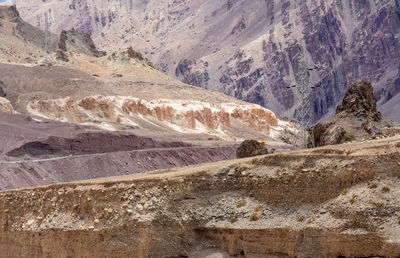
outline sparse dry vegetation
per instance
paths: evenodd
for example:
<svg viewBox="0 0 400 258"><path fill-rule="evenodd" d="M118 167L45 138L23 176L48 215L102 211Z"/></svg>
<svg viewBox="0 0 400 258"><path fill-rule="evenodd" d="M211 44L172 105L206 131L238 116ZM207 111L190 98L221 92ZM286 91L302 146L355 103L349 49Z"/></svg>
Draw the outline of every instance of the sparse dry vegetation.
<svg viewBox="0 0 400 258"><path fill-rule="evenodd" d="M371 183L371 185L370 183L368 187L371 189L375 189L379 186L375 183Z"/></svg>
<svg viewBox="0 0 400 258"><path fill-rule="evenodd" d="M249 216L249 220L251 221L255 221L259 220L259 218L258 214L254 212L255 213L253 213Z"/></svg>
<svg viewBox="0 0 400 258"><path fill-rule="evenodd" d="M307 221L307 224L311 224L314 220L313 218L309 218Z"/></svg>
<svg viewBox="0 0 400 258"><path fill-rule="evenodd" d="M241 200L243 201L238 202L236 206L238 208L244 207L247 203L246 200Z"/></svg>
<svg viewBox="0 0 400 258"><path fill-rule="evenodd" d="M234 213L230 218L230 223L234 223L238 220L239 216L239 214L238 213Z"/></svg>
<svg viewBox="0 0 400 258"><path fill-rule="evenodd" d="M344 195L346 195L348 192L348 190L346 189L344 189L341 194Z"/></svg>
<svg viewBox="0 0 400 258"><path fill-rule="evenodd" d="M370 203L378 208L382 208L383 207L383 203L379 202L377 202L371 201Z"/></svg>
<svg viewBox="0 0 400 258"><path fill-rule="evenodd" d="M351 203L349 204L354 204L356 200L357 196L358 195L353 195L349 202Z"/></svg>
<svg viewBox="0 0 400 258"><path fill-rule="evenodd" d="M253 165L256 165L258 161L258 158L253 158L251 161L252 166Z"/></svg>
<svg viewBox="0 0 400 258"><path fill-rule="evenodd" d="M302 215L297 217L297 222L303 222L305 220L305 216Z"/></svg>
<svg viewBox="0 0 400 258"><path fill-rule="evenodd" d="M261 210L262 206L260 205L259 205L254 208L254 212L259 212Z"/></svg>
<svg viewBox="0 0 400 258"><path fill-rule="evenodd" d="M390 188L388 186L384 186L383 188L382 186L382 192L386 193L390 192Z"/></svg>
<svg viewBox="0 0 400 258"><path fill-rule="evenodd" d="M345 141L348 142L354 141L356 138L353 134L345 133L344 136Z"/></svg>

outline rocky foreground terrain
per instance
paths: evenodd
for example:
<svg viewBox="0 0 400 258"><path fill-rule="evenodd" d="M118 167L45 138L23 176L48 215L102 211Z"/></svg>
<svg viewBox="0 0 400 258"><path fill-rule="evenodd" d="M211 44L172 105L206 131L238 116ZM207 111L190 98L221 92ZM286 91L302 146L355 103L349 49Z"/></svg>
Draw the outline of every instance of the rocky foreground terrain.
<svg viewBox="0 0 400 258"><path fill-rule="evenodd" d="M107 257L205 257L212 254L216 257L400 257L400 187L400 140L399 136L375 141L340 145L239 160L221 162L167 171L158 171L145 174L52 185L38 188L4 191L0 193L0 247L2 255L8 257L69 257L74 256Z"/></svg>
<svg viewBox="0 0 400 258"><path fill-rule="evenodd" d="M309 90L313 121L325 119L334 113L336 106L343 98L346 88L357 80L362 79L370 82L375 86L374 93L378 100L378 106L386 117L400 122L399 114L390 110L399 109L400 75L400 43L399 39L400 11L400 1L394 0L337 1L255 0L184 0L174 1L120 0L111 2L95 0L65 1L47 0L45 5L42 0L8 0L8 4L15 2L23 17L31 24L43 28L43 14L49 10L52 18L52 30L56 33L74 28L79 31L90 33L100 49L112 52L122 47L132 46L151 60L158 69L187 83L222 92L234 97L264 106L281 116L297 117L301 103L299 99L299 84L306 83ZM291 88L295 83L298 88Z"/></svg>

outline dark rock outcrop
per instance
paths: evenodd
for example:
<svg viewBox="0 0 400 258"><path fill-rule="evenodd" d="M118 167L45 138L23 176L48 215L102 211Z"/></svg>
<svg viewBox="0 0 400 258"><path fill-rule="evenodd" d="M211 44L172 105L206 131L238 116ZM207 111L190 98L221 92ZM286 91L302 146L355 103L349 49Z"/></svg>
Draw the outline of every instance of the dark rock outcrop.
<svg viewBox="0 0 400 258"><path fill-rule="evenodd" d="M256 156L269 154L274 152L274 150L269 151L269 150L262 145L262 144L255 140L244 140L238 148L236 154L237 158L243 158Z"/></svg>
<svg viewBox="0 0 400 258"><path fill-rule="evenodd" d="M383 118L381 114L377 109L376 101L373 92L373 88L370 83L363 81L358 81L347 89L346 93L342 102L336 109L336 115L331 119L325 122L317 124L313 128L314 139L316 147L327 145L340 144L345 142L381 134L383 129L390 127L397 126L397 124L389 120Z"/></svg>
<svg viewBox="0 0 400 258"><path fill-rule="evenodd" d="M101 54L96 47L94 42L91 37L89 33L86 33L83 38L85 39L83 40L87 43L90 50L93 54L93 55L98 57L102 55Z"/></svg>
<svg viewBox="0 0 400 258"><path fill-rule="evenodd" d="M56 59L61 60L65 62L68 62L69 60L68 56L66 52L60 49L59 48L56 52Z"/></svg>
<svg viewBox="0 0 400 258"><path fill-rule="evenodd" d="M210 78L209 76L208 69L208 63L206 62L201 61L197 62L187 59L182 59L178 64L175 70L175 76L179 78L185 83L192 85L201 87L206 88L208 82Z"/></svg>
<svg viewBox="0 0 400 258"><path fill-rule="evenodd" d="M345 96L341 104L337 107L336 111L336 115L343 117L350 115L362 116L366 117L371 120L378 122L382 120L382 115L377 109L376 101L373 92L373 88L371 84L364 81L358 81L352 85L348 88Z"/></svg>
<svg viewBox="0 0 400 258"><path fill-rule="evenodd" d="M63 51L67 51L66 42L68 38L67 33L65 30L63 30L60 35L60 40L58 45L59 49Z"/></svg>
<svg viewBox="0 0 400 258"><path fill-rule="evenodd" d="M63 30L60 34L60 40L58 44L58 48L56 52L56 59L66 62L68 62L69 61L68 56L66 52L67 52L67 46L66 42L68 39L67 31Z"/></svg>
<svg viewBox="0 0 400 258"><path fill-rule="evenodd" d="M144 60L144 59L141 53L134 50L133 49L132 47L128 47L127 50L128 55L130 58L134 58L140 60L140 61Z"/></svg>

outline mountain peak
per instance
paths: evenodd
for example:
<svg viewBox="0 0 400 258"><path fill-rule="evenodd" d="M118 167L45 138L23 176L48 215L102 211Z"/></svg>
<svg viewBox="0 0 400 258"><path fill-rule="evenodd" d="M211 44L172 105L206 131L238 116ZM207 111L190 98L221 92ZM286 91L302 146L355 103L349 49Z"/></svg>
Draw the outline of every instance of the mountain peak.
<svg viewBox="0 0 400 258"><path fill-rule="evenodd" d="M345 116L351 114L359 116L361 114L366 116L371 119L375 121L381 121L382 117L381 113L377 110L377 106L375 98L373 92L373 88L371 84L365 81L359 80L348 88L346 92L345 96L341 104L337 107L336 112L337 115Z"/></svg>

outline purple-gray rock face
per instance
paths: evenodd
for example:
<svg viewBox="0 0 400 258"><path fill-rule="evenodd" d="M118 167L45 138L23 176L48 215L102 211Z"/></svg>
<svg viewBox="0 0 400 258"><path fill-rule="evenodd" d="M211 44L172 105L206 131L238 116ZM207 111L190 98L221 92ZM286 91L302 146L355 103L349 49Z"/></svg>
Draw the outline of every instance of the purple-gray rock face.
<svg viewBox="0 0 400 258"><path fill-rule="evenodd" d="M300 105L299 85L307 86L307 98L313 121L324 119L333 114L337 104L341 101L348 86L361 78L375 85L374 94L378 102L378 107L386 117L400 121L400 112L392 112L400 107L400 0L329 0L325 1L265 0L181 0L175 1L121 0L112 2L96 0L66 1L48 0L44 8L41 0L17 0L17 5L23 18L34 24L45 8L51 8L54 22L52 29L56 32L74 27L83 32L90 32L98 48L110 51L132 45L152 61L162 71L178 78L187 83L222 92L240 99L263 105L281 116L298 117Z"/></svg>

